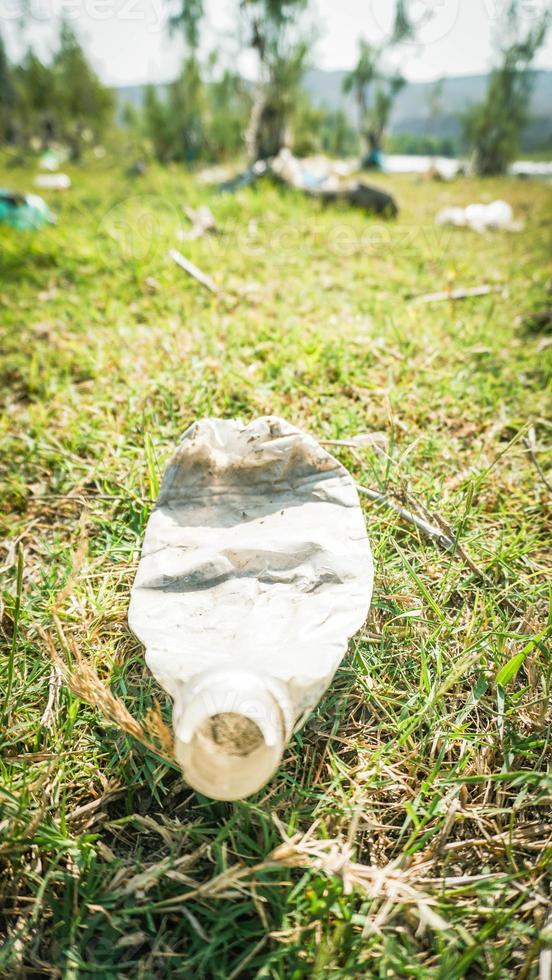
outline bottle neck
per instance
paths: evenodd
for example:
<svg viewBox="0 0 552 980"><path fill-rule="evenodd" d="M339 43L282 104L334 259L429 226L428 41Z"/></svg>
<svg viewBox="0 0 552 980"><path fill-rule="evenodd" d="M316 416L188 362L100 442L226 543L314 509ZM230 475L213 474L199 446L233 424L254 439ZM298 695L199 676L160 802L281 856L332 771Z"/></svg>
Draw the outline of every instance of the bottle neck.
<svg viewBox="0 0 552 980"><path fill-rule="evenodd" d="M207 671L193 679L180 698L175 698L173 717L176 756L187 782L196 790L214 799L231 800L247 797L261 788L272 775L280 763L292 724L284 686L251 671L224 669Z"/></svg>

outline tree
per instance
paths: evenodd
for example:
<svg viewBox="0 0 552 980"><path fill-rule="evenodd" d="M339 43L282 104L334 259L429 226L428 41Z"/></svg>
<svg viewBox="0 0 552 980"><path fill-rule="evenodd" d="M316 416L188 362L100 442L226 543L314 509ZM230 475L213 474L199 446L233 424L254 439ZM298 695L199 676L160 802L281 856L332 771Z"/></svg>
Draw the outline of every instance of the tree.
<svg viewBox="0 0 552 980"><path fill-rule="evenodd" d="M246 145L250 157L254 159L265 159L277 154L285 142L287 129L299 95L300 87L307 65L311 39L301 33L298 23L299 18L306 8L308 0L241 0L240 6L245 27L248 34L248 44L257 55L259 70L259 81L246 135Z"/></svg>
<svg viewBox="0 0 552 980"><path fill-rule="evenodd" d="M265 158L276 155L284 142L289 121L293 111L300 84L306 67L309 44L307 38L299 36L297 19L307 6L308 0L238 0L240 23L246 38L245 44L257 54L259 78L246 132L246 147L252 159ZM169 22L172 29L182 29L187 46L195 52L199 43L200 27L204 12L204 0L168 0L171 12Z"/></svg>
<svg viewBox="0 0 552 980"><path fill-rule="evenodd" d="M190 53L195 52L199 46L200 32L200 25L204 15L204 0L168 0L171 11L169 15L169 28L170 32L182 31Z"/></svg>
<svg viewBox="0 0 552 980"><path fill-rule="evenodd" d="M516 0L512 0L509 6L501 43L501 64L491 73L485 98L483 102L473 107L466 115L464 121L464 136L474 149L474 162L476 171L481 175L503 174L519 150L521 133L527 121L533 80L529 70L535 56L545 39L550 21L550 11L546 11L527 33L521 38L519 6Z"/></svg>
<svg viewBox="0 0 552 980"><path fill-rule="evenodd" d="M349 121L345 112L341 108L334 111L325 112L322 121L320 139L322 149L331 156L338 157L352 156L358 147L358 139L356 131Z"/></svg>
<svg viewBox="0 0 552 980"><path fill-rule="evenodd" d="M14 113L16 98L12 68L9 62L2 37L0 35L0 144L12 140L15 130L15 122Z"/></svg>
<svg viewBox="0 0 552 980"><path fill-rule="evenodd" d="M415 35L415 30L410 19L406 0L396 0L395 16L392 39L395 44L405 41L414 39ZM423 21L431 16L431 12L428 8L423 15Z"/></svg>
<svg viewBox="0 0 552 980"><path fill-rule="evenodd" d="M68 142L74 159L80 158L83 139L87 131L94 137L98 137L112 117L114 106L114 98L110 90L103 86L89 64L73 30L66 20L61 25L60 45L52 60L52 69L55 94L53 105L61 138Z"/></svg>
<svg viewBox="0 0 552 980"><path fill-rule="evenodd" d="M243 135L251 109L251 95L250 88L234 69L219 67L217 54L212 54L208 60L207 68L208 74L205 88L206 100L206 114L204 148L210 159L218 160L228 156L236 156L243 148Z"/></svg>
<svg viewBox="0 0 552 980"><path fill-rule="evenodd" d="M59 45L50 63L44 63L30 48L17 66L10 67L0 37L0 142L8 139L19 142L23 148L35 138L45 145L55 140L69 144L74 159L80 158L83 139L99 138L112 118L114 107L114 97L111 91L103 86L90 66L72 28L64 21L61 28Z"/></svg>
<svg viewBox="0 0 552 980"><path fill-rule="evenodd" d="M144 108L144 119L145 133L152 142L155 154L160 161L164 163L175 161L190 163L198 159L202 154L205 137L205 92L199 64L194 56L190 55L184 61L180 75L176 81L168 85L165 96L161 97L153 87L147 87Z"/></svg>
<svg viewBox="0 0 552 980"><path fill-rule="evenodd" d="M354 95L357 105L360 135L363 142L363 153L361 166L366 167L377 165L383 137L395 98L405 83L401 75L397 74L389 76L381 69L382 48L369 44L365 39L359 39L359 55L356 65L344 78L343 90Z"/></svg>
<svg viewBox="0 0 552 980"><path fill-rule="evenodd" d="M32 50L28 50L20 64L15 67L13 74L15 93L14 116L15 126L18 142L27 145L34 136L46 143L57 136L56 103L56 93L52 68L44 64Z"/></svg>

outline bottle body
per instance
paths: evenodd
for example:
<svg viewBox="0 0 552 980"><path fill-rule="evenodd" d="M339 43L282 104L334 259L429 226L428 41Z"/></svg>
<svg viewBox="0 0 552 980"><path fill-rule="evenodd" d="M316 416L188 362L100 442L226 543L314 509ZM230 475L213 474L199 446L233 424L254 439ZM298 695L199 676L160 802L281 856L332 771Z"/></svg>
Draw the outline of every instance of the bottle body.
<svg viewBox="0 0 552 980"><path fill-rule="evenodd" d="M274 416L244 426L235 421L205 419L190 426L168 467L156 505L149 520L129 612L129 624L145 645L147 665L174 700L175 749L189 783L209 795L232 799L246 794L241 787L256 782L217 775L209 792L209 779L197 778L192 759L204 755L212 768L214 754L228 749L227 769L247 768L244 760L257 753L258 772L276 768L287 739L322 696L346 650L348 639L364 622L370 602L373 575L371 555L356 489L349 473L308 435ZM243 746L240 750L238 718L219 718L210 725L207 719L226 715L243 716ZM191 711L191 691L203 707ZM184 716L196 718L197 737ZM250 745L249 753L239 755L245 745ZM232 778L236 783L236 796L232 795Z"/></svg>

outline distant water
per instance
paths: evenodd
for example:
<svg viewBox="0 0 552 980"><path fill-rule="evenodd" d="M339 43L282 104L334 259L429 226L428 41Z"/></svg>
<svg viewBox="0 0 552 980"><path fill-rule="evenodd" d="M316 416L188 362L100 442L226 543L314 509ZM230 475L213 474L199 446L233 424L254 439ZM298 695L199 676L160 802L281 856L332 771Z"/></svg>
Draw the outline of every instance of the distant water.
<svg viewBox="0 0 552 980"><path fill-rule="evenodd" d="M412 155L386 154L383 159L383 166L384 172L393 173L426 173L430 167L437 169L445 178L455 176L461 164L460 160L449 158Z"/></svg>
<svg viewBox="0 0 552 980"><path fill-rule="evenodd" d="M393 173L426 173L430 167L436 169L446 178L451 178L456 175L460 167L465 166L467 162L452 158L409 155L390 154L384 156L383 162L384 172ZM510 171L515 176L524 175L531 177L552 177L552 161L522 161L511 164Z"/></svg>

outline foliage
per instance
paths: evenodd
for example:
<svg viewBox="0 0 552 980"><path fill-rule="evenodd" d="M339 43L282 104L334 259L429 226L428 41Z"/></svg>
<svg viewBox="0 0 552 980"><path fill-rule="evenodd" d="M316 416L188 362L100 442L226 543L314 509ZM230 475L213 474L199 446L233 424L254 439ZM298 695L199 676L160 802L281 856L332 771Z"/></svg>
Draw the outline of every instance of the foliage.
<svg viewBox="0 0 552 980"><path fill-rule="evenodd" d="M388 153L423 155L435 155L447 157L453 157L458 154L459 148L455 140L450 137L416 133L392 133L387 136L385 144Z"/></svg>
<svg viewBox="0 0 552 980"><path fill-rule="evenodd" d="M522 131L528 120L528 112L533 78L529 70L535 55L544 42L550 20L550 12L545 12L524 37L520 37L519 6L514 0L509 6L502 45L501 63L491 74L485 99L466 113L464 120L464 137L473 148L476 171L481 175L503 174L519 150Z"/></svg>
<svg viewBox="0 0 552 980"><path fill-rule="evenodd" d="M368 165L380 149L393 104L398 93L406 82L399 74L389 75L384 72L381 65L383 49L368 43L362 37L359 41L359 53L356 65L345 77L343 83L344 92L353 94L357 104L360 134L364 144L364 160Z"/></svg>
<svg viewBox="0 0 552 980"><path fill-rule="evenodd" d="M3 39L0 33L0 144L10 141L13 135L14 119L13 117L16 97L12 72Z"/></svg>
<svg viewBox="0 0 552 980"><path fill-rule="evenodd" d="M25 148L34 138L46 144L51 141L60 141L69 145L75 160L81 155L83 141L101 137L111 121L114 107L113 93L103 86L90 66L72 29L67 22L63 22L58 46L50 63L45 65L31 49L27 51L20 64L14 67L9 66L4 50L0 45L0 113L5 104L9 126L4 123L0 128L0 137L13 140Z"/></svg>
<svg viewBox="0 0 552 980"><path fill-rule="evenodd" d="M15 67L13 75L16 98L14 109L14 128L18 144L25 146L34 138L47 142L56 137L56 87L54 73L51 66L45 65L33 51L29 49L20 64Z"/></svg>
<svg viewBox="0 0 552 980"><path fill-rule="evenodd" d="M221 74L206 81L206 121L205 144L208 158L214 161L234 157L242 152L244 147L244 135L251 108L252 101L250 88L234 70L225 67Z"/></svg>
<svg viewBox="0 0 552 980"><path fill-rule="evenodd" d="M320 134L320 141L321 147L329 156L345 157L354 155L357 150L358 140L356 131L350 122L344 110L340 109L332 111L326 111L322 119Z"/></svg>
<svg viewBox="0 0 552 980"><path fill-rule="evenodd" d="M172 32L178 31L183 33L185 39L190 51L194 51L198 48L200 40L200 25L205 13L204 6L204 0L168 0L171 10L169 18L169 27Z"/></svg>
<svg viewBox="0 0 552 980"><path fill-rule="evenodd" d="M59 224L31 236L0 227L2 330L0 401L2 596L0 676L0 973L3 977L204 980L305 980L534 978L549 946L551 663L542 631L549 617L549 495L521 438L534 423L534 454L546 475L552 465L548 394L552 348L515 321L548 301L550 192L537 181L461 179L455 186L458 203L505 197L526 225L518 234L479 235L432 225L434 212L450 200L451 186L375 174L373 180L406 205L388 225L353 210L330 208L263 182L236 195L216 196L182 169L151 166L138 185L124 175L126 161L118 156L76 171L73 190L55 201ZM235 804L214 803L188 790L179 774L59 682L43 632L77 650L142 724L158 697L168 724L171 709L144 664L143 650L127 628L128 597L151 504L152 468L159 478L184 429L198 416L253 417L276 412L321 439L336 440L371 432L372 445L332 448L358 481L439 516L453 529L459 549L441 551L392 511L362 498L377 571L372 609L319 708L294 736L278 773L258 796ZM165 257L182 225L182 203L210 205L223 234L186 243L186 254L225 291L216 299ZM411 294L482 283L484 275L508 289L460 303L413 304ZM0 183L27 189L35 169L0 170ZM504 690L496 682L506 664L539 640ZM460 547L487 576L485 583L462 559ZM284 863L281 835L297 835ZM12 695L5 704L11 666Z"/></svg>
<svg viewBox="0 0 552 980"><path fill-rule="evenodd" d="M246 43L257 54L259 70L259 80L246 135L246 143L249 156L255 159L273 157L285 142L287 131L299 92L300 84L306 68L311 40L302 35L298 25L300 14L305 10L308 0L243 0L240 6L243 29L248 39Z"/></svg>
<svg viewBox="0 0 552 980"><path fill-rule="evenodd" d="M145 98L144 111L144 125L146 134L152 141L157 158L162 162L179 161L190 163L198 159L202 152L204 132L205 92L199 64L194 56L190 56L184 61L179 79L167 86L165 94L161 97L153 87L148 87Z"/></svg>
<svg viewBox="0 0 552 980"><path fill-rule="evenodd" d="M246 135L247 148L251 157L257 159L265 159L276 155L287 139L296 114L297 107L301 102L300 85L305 71L308 54L308 43L301 41L291 44L287 50L280 40L279 50L274 49L273 53L265 62L264 68L268 79L257 91Z"/></svg>
<svg viewBox="0 0 552 980"><path fill-rule="evenodd" d="M243 133L246 125L251 102L249 91L241 78L233 71L225 69L216 77L212 73L216 61L212 58L209 65L210 78L194 56L190 55L184 62L179 78L161 91L151 87L147 87L142 114L138 114L138 123L146 137L150 140L158 161L165 163L178 161L190 164L201 159L215 161L239 154L243 149ZM136 116L131 114L131 127L136 128Z"/></svg>
<svg viewBox="0 0 552 980"><path fill-rule="evenodd" d="M309 0L241 0L238 6L238 17L245 44L257 54L260 78L255 98L250 108L249 124L245 127L245 137L249 155L254 158L274 156L283 144L298 93L299 85L304 73L309 44L297 29L297 18L307 5ZM171 13L169 22L171 30L181 30L190 49L195 50L199 44L201 23L204 15L204 0L167 0ZM220 132L224 127L231 136L229 145L233 147L236 143L233 126L238 112L227 126L223 127L220 114L215 127ZM232 87L226 78L226 94L232 93Z"/></svg>
<svg viewBox="0 0 552 980"><path fill-rule="evenodd" d="M67 22L63 22L61 28L60 45L54 56L51 68L54 82L54 96L53 111L57 118L58 138L69 142L75 159L80 155L82 139L87 131L92 135L88 138L98 137L106 128L111 119L114 106L114 95L102 84L89 64L73 30Z"/></svg>

